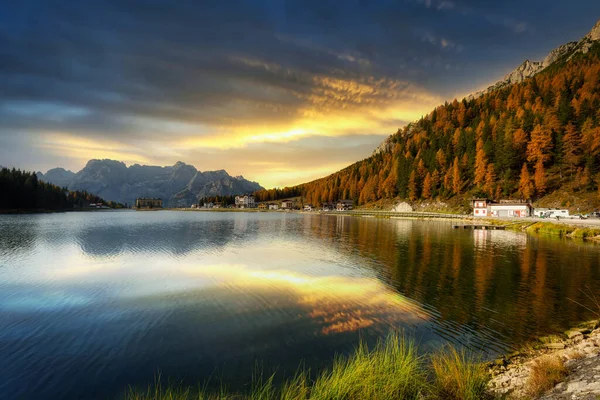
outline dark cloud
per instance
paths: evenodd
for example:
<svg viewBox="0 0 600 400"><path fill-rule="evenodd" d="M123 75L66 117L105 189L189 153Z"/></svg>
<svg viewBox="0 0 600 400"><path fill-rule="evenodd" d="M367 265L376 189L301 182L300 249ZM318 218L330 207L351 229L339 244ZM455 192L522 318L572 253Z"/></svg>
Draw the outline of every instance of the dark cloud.
<svg viewBox="0 0 600 400"><path fill-rule="evenodd" d="M103 1L25 0L4 4L0 19L0 136L6 145L22 146L23 140L11 142L10 138L36 135L43 131L64 132L89 138L108 137L129 142L142 138L160 140L162 136L208 134L211 127L227 133L227 128L284 126L315 115L351 109L355 114L419 98L425 105L484 84L519 63L523 58L535 58L558 44L584 35L600 15L600 3L594 0L571 1L568 7L548 7L548 1L410 0L359 0L344 2L333 0L275 1L157 1L109 0ZM380 116L381 121L403 121L402 117ZM190 125L184 130L169 129L168 124ZM363 125L345 131L365 134Z"/></svg>

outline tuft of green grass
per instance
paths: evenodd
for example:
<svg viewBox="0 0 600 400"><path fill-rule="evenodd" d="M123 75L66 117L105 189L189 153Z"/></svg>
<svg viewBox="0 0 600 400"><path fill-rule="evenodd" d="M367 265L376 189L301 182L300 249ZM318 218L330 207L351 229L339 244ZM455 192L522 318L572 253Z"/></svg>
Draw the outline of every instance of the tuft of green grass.
<svg viewBox="0 0 600 400"><path fill-rule="evenodd" d="M336 357L332 371L322 373L314 383L310 393L310 399L328 400L339 399L379 399L383 400L392 399L417 399L425 388L426 377L422 365L422 359L418 356L416 347L412 341L402 338L397 335L391 335L383 342L379 342L372 351L362 341L351 358Z"/></svg>
<svg viewBox="0 0 600 400"><path fill-rule="evenodd" d="M433 355L431 360L434 374L433 385L433 394L435 398L450 400L475 400L489 398L487 387L490 377L486 370L485 365L478 360L469 355L465 350L458 350L451 346Z"/></svg>

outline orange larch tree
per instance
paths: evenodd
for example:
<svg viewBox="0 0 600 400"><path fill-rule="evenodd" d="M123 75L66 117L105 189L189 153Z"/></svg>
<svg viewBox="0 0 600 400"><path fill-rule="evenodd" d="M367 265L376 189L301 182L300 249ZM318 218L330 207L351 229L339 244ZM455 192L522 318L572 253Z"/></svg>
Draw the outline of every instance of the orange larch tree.
<svg viewBox="0 0 600 400"><path fill-rule="evenodd" d="M474 182L477 186L481 187L485 181L487 170L487 160L484 148L483 140L480 138L477 142L476 148L475 173Z"/></svg>
<svg viewBox="0 0 600 400"><path fill-rule="evenodd" d="M432 194L432 178L430 173L428 172L425 177L423 183L422 193L421 196L422 198L427 199L431 198Z"/></svg>
<svg viewBox="0 0 600 400"><path fill-rule="evenodd" d="M530 199L534 193L534 189L530 174L526 163L522 166L519 184L519 192L524 199Z"/></svg>

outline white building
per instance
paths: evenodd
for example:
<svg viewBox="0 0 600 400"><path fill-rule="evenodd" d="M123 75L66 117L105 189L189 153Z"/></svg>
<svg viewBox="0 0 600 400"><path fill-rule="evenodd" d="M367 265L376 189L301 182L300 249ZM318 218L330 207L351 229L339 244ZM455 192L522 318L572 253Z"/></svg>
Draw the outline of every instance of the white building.
<svg viewBox="0 0 600 400"><path fill-rule="evenodd" d="M491 203L488 207L488 215L492 217L528 217L532 216L532 212L533 208L529 203L515 202L501 202L499 203Z"/></svg>
<svg viewBox="0 0 600 400"><path fill-rule="evenodd" d="M533 215L533 208L529 202L508 200L501 200L498 202L494 202L488 199L472 199L473 215L475 217L529 217Z"/></svg>
<svg viewBox="0 0 600 400"><path fill-rule="evenodd" d="M283 202L282 200L281 207L283 209L293 209L294 204L292 200L284 200Z"/></svg>
<svg viewBox="0 0 600 400"><path fill-rule="evenodd" d="M310 204L306 204L304 207L304 211L313 211L313 206Z"/></svg>
<svg viewBox="0 0 600 400"><path fill-rule="evenodd" d="M277 210L279 209L279 205L278 204L270 203L269 202L268 209L271 210Z"/></svg>
<svg viewBox="0 0 600 400"><path fill-rule="evenodd" d="M473 199L472 202L473 212L473 216L478 217L487 217L488 215L488 206L491 202L490 200L486 199Z"/></svg>
<svg viewBox="0 0 600 400"><path fill-rule="evenodd" d="M255 206L255 200L253 195L239 195L235 197L235 206L238 208L254 208Z"/></svg>

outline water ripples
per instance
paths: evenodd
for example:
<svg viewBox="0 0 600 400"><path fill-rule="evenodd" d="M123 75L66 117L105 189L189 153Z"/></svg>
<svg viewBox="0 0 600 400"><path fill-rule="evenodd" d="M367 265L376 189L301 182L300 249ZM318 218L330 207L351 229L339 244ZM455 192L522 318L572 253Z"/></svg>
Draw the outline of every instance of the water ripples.
<svg viewBox="0 0 600 400"><path fill-rule="evenodd" d="M131 384L147 384L157 370L176 379L190 379L192 385L218 370L232 383L247 380L257 358L284 371L294 371L302 358L314 367L326 366L335 352L350 352L360 336L372 341L397 328L416 338L427 351L449 341L492 357L532 337L586 317L586 310L566 298L584 299L577 294L584 285L600 289L600 252L598 248L554 241L501 231L453 231L450 224L277 213L109 212L0 217L0 355L11 367L0 365L0 392L37 398L109 397Z"/></svg>

